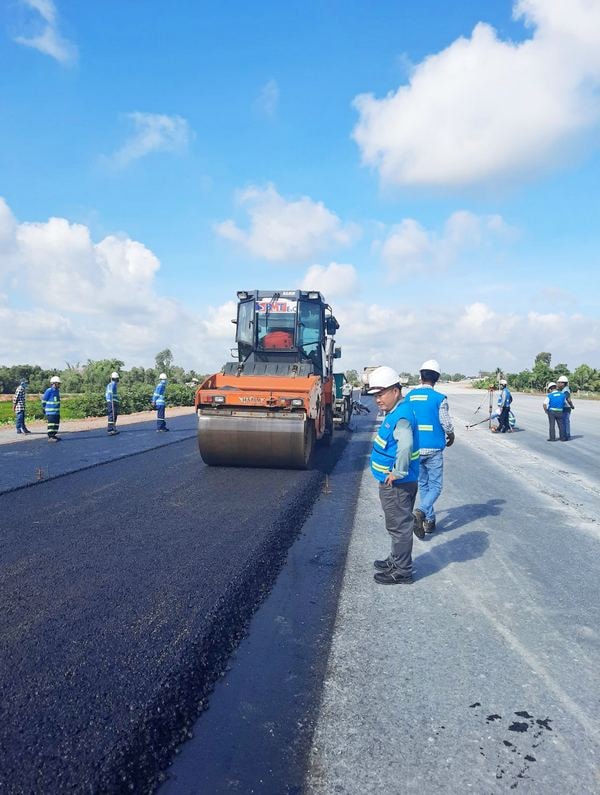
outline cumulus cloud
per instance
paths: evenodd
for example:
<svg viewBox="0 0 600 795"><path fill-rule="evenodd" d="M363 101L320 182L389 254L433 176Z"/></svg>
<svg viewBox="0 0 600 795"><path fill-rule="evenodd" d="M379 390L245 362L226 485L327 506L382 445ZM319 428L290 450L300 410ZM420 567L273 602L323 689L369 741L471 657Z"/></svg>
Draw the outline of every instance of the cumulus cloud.
<svg viewBox="0 0 600 795"><path fill-rule="evenodd" d="M133 112L126 115L133 127L133 132L124 144L114 154L107 158L108 162L116 168L125 168L133 162L155 152L183 153L188 147L193 133L187 121L178 115L172 116L161 114Z"/></svg>
<svg viewBox="0 0 600 795"><path fill-rule="evenodd" d="M225 338L232 339L230 319L236 314L229 305L222 310L210 310L202 317L173 299L157 294L155 278L161 264L155 254L142 243L124 236L108 235L98 242L94 241L87 226L71 222L64 218L52 218L43 222L18 222L4 200L0 198L0 324L11 332L0 337L0 362L26 361L59 365L63 362L116 356L132 363L151 362L156 351L167 346L188 366L210 369L223 358ZM23 308L23 296L27 296L31 306ZM229 324L225 333L225 315Z"/></svg>
<svg viewBox="0 0 600 795"><path fill-rule="evenodd" d="M398 302L393 307L353 301L337 305L335 313L341 325L337 337L342 349L341 368L362 370L366 365L389 364L401 371L416 372L425 358L437 358L445 372L460 372L471 375L500 366L508 371L518 371L532 365L535 355L541 350L551 350L554 360L567 362L571 368L583 363L596 364L600 359L600 320L579 314L559 313L546 314L531 312L523 314L499 311L484 303L478 302L467 305L451 304L433 308L435 323L431 323L430 316Z"/></svg>
<svg viewBox="0 0 600 795"><path fill-rule="evenodd" d="M258 98L256 104L258 111L267 118L271 120L275 118L279 99L279 87L276 80L270 78L262 87Z"/></svg>
<svg viewBox="0 0 600 795"><path fill-rule="evenodd" d="M288 201L279 194L272 184L263 189L253 186L237 193L238 204L247 210L250 220L249 230L244 232L231 218L216 225L216 231L222 237L237 243L254 256L277 262L305 260L324 250L348 245L358 234L358 226L351 224L343 224L340 219L321 202L316 202L306 196Z"/></svg>
<svg viewBox="0 0 600 795"><path fill-rule="evenodd" d="M59 31L58 16L53 0L21 0L22 3L36 13L39 31L37 34L29 36L19 36L14 39L20 44L37 50L53 58L64 65L70 65L76 63L78 56L78 51L76 46L61 35Z"/></svg>
<svg viewBox="0 0 600 795"><path fill-rule="evenodd" d="M443 268L451 264L467 252L483 247L494 241L512 239L517 232L498 215L478 216L468 211L460 210L449 216L441 233L427 229L415 220L407 218L391 228L380 246L381 259L387 267L391 278L396 279L411 272Z"/></svg>
<svg viewBox="0 0 600 795"><path fill-rule="evenodd" d="M463 186L547 167L579 137L599 123L598 89L600 85L600 4L585 0L517 0L513 15L532 29L532 37L520 43L500 40L492 27L479 22L469 38L460 37L442 52L429 56L414 68L409 82L380 100L368 93L357 96L353 102L360 118L352 134L360 149L363 163L377 168L383 183L403 185Z"/></svg>
<svg viewBox="0 0 600 795"><path fill-rule="evenodd" d="M314 265L309 268L300 285L300 290L317 290L323 293L328 300L342 296L352 294L356 287L358 279L354 265L331 262L328 266Z"/></svg>

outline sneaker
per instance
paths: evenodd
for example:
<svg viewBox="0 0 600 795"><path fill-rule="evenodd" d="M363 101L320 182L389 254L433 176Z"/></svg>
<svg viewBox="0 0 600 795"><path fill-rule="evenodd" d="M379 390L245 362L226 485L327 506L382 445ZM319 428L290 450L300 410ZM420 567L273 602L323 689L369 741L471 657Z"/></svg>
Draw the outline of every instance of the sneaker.
<svg viewBox="0 0 600 795"><path fill-rule="evenodd" d="M156 430L158 431L156 432L167 432L170 430L167 428L161 428Z"/></svg>
<svg viewBox="0 0 600 795"><path fill-rule="evenodd" d="M434 532L436 527L436 520L434 519L432 520L425 520L424 523L424 529L425 533L430 534Z"/></svg>
<svg viewBox="0 0 600 795"><path fill-rule="evenodd" d="M113 431L108 431L108 435L114 436L120 433L118 430L111 430Z"/></svg>
<svg viewBox="0 0 600 795"><path fill-rule="evenodd" d="M28 434L26 435L33 433L28 429L24 429L23 432L24 434Z"/></svg>
<svg viewBox="0 0 600 795"><path fill-rule="evenodd" d="M48 441L54 443L59 441L59 439L55 437L50 437L49 436Z"/></svg>
<svg viewBox="0 0 600 795"><path fill-rule="evenodd" d="M413 514L414 518L413 529L414 534L420 539L423 539L425 536L424 524L425 520L425 513L420 509L416 509Z"/></svg>
<svg viewBox="0 0 600 795"><path fill-rule="evenodd" d="M393 562L389 556L388 558L381 560L374 560L373 564L375 568L381 571L386 571L393 567Z"/></svg>
<svg viewBox="0 0 600 795"><path fill-rule="evenodd" d="M386 571L377 572L374 576L375 581L380 584L412 584L413 580L412 575L401 574L396 568L390 568Z"/></svg>

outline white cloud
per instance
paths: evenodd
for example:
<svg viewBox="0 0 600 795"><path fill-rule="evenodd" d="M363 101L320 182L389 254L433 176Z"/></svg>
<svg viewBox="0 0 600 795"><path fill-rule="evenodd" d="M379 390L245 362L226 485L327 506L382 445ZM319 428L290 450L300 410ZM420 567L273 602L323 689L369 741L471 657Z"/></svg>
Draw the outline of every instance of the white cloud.
<svg viewBox="0 0 600 795"><path fill-rule="evenodd" d="M563 361L573 368L584 362L596 367L600 361L600 321L596 318L563 312L550 314L499 311L484 303L474 303L466 306L453 303L446 306L432 306L428 314L397 302L393 307L353 301L335 306L335 314L341 324L337 339L342 348L341 368L362 370L365 365L388 364L402 371L416 372L423 359L437 358L445 372L462 372L467 375L500 366L509 371L518 371L532 366L535 355L542 350L552 351L553 361Z"/></svg>
<svg viewBox="0 0 600 795"><path fill-rule="evenodd" d="M358 279L354 265L331 262L327 267L316 264L310 267L300 285L301 290L318 290L329 299L352 294L356 287Z"/></svg>
<svg viewBox="0 0 600 795"><path fill-rule="evenodd" d="M600 85L600 3L586 0L518 0L513 13L533 29L532 38L521 43L499 40L493 27L479 22L470 38L459 38L444 50L425 59L415 67L409 83L381 99L364 93L353 100L360 117L352 135L361 149L363 163L377 168L384 183L404 185L460 186L529 172L554 165L557 157L600 120L598 92Z"/></svg>
<svg viewBox="0 0 600 795"><path fill-rule="evenodd" d="M76 46L61 35L58 29L58 15L53 0L21 0L22 3L37 13L43 19L41 30L37 35L29 36L19 36L15 38L15 42L37 50L53 58L59 62L66 65L74 64L78 57L78 51Z"/></svg>
<svg viewBox="0 0 600 795"><path fill-rule="evenodd" d="M226 357L225 339L234 340L230 322L235 313L229 304L224 310L208 310L205 319L173 299L157 294L155 278L160 266L158 258L142 243L123 236L109 235L95 243L87 226L70 222L63 218L51 218L47 221L18 223L4 200L0 198L0 322L11 333L0 336L0 363L22 361L59 366L64 362L117 356L132 364L151 364L156 351L169 346L178 360L205 372ZM23 309L25 295L31 305ZM223 318L218 332L216 318ZM229 325L225 334L225 314Z"/></svg>
<svg viewBox="0 0 600 795"><path fill-rule="evenodd" d="M414 219L407 218L391 228L385 239L380 246L381 257L392 279L396 279L411 272L443 268L450 265L467 252L478 249L494 241L511 239L517 233L499 215L478 216L462 209L449 216L441 233L426 229Z"/></svg>
<svg viewBox="0 0 600 795"><path fill-rule="evenodd" d="M108 160L112 165L118 168L123 168L140 159L154 152L160 152L183 153L187 148L193 135L187 121L183 117L149 113L133 112L125 116L132 123L134 131L127 141Z"/></svg>
<svg viewBox="0 0 600 795"><path fill-rule="evenodd" d="M262 87L256 104L259 111L267 118L271 120L275 118L280 94L278 84L276 80L270 78Z"/></svg>
<svg viewBox="0 0 600 795"><path fill-rule="evenodd" d="M239 244L254 256L271 261L300 261L311 258L321 251L347 245L358 235L358 228L352 224L343 224L340 219L321 202L316 202L305 196L299 199L288 201L279 194L272 184L263 189L252 186L237 194L238 203L247 210L250 220L249 232L243 231L231 218L216 225L216 231L222 237Z"/></svg>

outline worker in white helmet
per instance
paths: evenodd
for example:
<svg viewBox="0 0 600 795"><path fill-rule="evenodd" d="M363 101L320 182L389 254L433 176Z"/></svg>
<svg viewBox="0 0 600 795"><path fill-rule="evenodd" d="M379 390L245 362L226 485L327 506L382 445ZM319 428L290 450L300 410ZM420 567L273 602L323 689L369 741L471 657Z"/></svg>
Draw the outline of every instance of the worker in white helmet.
<svg viewBox="0 0 600 795"><path fill-rule="evenodd" d="M157 412L157 432L166 432L169 430L166 425L165 416L165 410L166 404L165 393L167 382L167 376L164 372L159 375L159 382L154 391L152 398L152 406Z"/></svg>
<svg viewBox="0 0 600 795"><path fill-rule="evenodd" d="M407 399L416 416L419 435L420 456L419 479L419 506L415 511L415 534L422 539L426 533L433 533L436 527L436 517L434 505L441 492L443 484L443 450L453 444L455 436L453 423L449 411L447 397L434 389L441 373L441 367L435 359L424 361L420 368L421 386L408 392Z"/></svg>
<svg viewBox="0 0 600 795"><path fill-rule="evenodd" d="M392 367L382 366L370 371L368 393L374 395L378 408L386 414L374 439L370 462L372 474L379 483L379 495L385 519L386 528L391 538L391 553L387 558L373 561L376 571L373 579L380 584L412 584L412 555L414 520L412 513L416 496L419 467L419 446L416 420L410 405L403 400L399 374Z"/></svg>
<svg viewBox="0 0 600 795"><path fill-rule="evenodd" d="M510 408L513 399L508 387L506 379L500 379L499 382L500 391L498 399L498 426L496 432L501 433L510 432Z"/></svg>
<svg viewBox="0 0 600 795"><path fill-rule="evenodd" d="M119 412L119 405L118 386L120 378L119 373L115 371L111 373L111 381L106 385L105 395L108 423L108 435L114 436L119 433L116 427L117 420Z"/></svg>
<svg viewBox="0 0 600 795"><path fill-rule="evenodd" d="M50 378L50 385L44 393L41 400L43 409L46 416L47 424L47 433L49 442L57 442L61 440L57 435L60 423L60 379L57 375Z"/></svg>
<svg viewBox="0 0 600 795"><path fill-rule="evenodd" d="M570 425L571 411L575 408L571 396L571 391L568 377L561 375L557 380L557 386L566 395L563 413L564 433L567 440L571 440L571 429Z"/></svg>
<svg viewBox="0 0 600 795"><path fill-rule="evenodd" d="M558 426L560 441L567 441L564 426L564 408L566 401L566 396L554 381L550 381L547 386L547 394L543 404L543 407L548 417L549 425L549 436L547 440L552 442L556 441L556 426Z"/></svg>

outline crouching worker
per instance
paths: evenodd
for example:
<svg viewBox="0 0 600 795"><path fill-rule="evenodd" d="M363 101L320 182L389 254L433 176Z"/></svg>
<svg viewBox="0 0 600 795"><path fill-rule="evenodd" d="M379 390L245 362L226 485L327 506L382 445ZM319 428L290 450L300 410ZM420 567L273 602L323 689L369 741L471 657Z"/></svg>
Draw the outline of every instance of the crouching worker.
<svg viewBox="0 0 600 795"><path fill-rule="evenodd" d="M371 470L379 485L379 495L385 518L386 528L391 538L391 553L386 559L373 561L377 572L374 576L375 581L381 584L412 584L412 555L414 520L413 514L419 470L419 449L417 425L413 411L408 402L403 401L399 375L391 367L381 366L369 373L369 394L373 394L379 409L385 412L385 417L375 437L371 457Z"/></svg>

